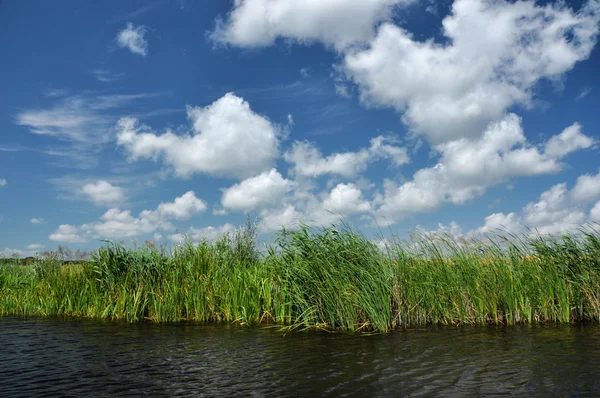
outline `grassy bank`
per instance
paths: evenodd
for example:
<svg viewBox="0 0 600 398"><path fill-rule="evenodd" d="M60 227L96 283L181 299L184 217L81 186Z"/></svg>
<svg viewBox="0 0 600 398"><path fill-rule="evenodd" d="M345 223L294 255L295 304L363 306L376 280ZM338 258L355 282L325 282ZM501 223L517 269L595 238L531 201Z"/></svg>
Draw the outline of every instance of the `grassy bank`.
<svg viewBox="0 0 600 398"><path fill-rule="evenodd" d="M408 328L430 324L465 324L600 321L600 235L596 232L558 238L499 237L485 241L457 241L448 236L415 235L410 242L391 242L384 251L353 229L343 227L339 229L308 229L281 233L265 254L257 251L253 229L246 228L213 243L187 244L168 251L150 247L127 248L116 244L108 244L97 251L89 262L68 264L52 259L40 260L28 265L0 265L0 315L52 315L167 322L186 320L207 322L272 323L291 328L314 328L371 331L388 331L400 327Z"/></svg>

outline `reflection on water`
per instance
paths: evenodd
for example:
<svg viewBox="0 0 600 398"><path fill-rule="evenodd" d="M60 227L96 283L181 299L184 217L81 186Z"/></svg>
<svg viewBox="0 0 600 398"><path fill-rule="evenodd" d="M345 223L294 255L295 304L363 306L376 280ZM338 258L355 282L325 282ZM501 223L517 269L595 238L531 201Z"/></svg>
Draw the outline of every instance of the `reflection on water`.
<svg viewBox="0 0 600 398"><path fill-rule="evenodd" d="M600 396L600 326L560 326L492 328L439 328L374 336L358 336L309 332L283 335L275 330L219 326L139 324L134 325L106 322L45 319L0 318L0 396L108 395L199 396L249 395L258 396L517 396Z"/></svg>

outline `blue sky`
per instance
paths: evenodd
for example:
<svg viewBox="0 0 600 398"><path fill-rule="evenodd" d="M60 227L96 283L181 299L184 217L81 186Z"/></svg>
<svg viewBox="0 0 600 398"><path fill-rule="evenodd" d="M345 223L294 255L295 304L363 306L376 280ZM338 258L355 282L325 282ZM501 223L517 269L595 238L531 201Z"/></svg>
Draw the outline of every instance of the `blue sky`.
<svg viewBox="0 0 600 398"><path fill-rule="evenodd" d="M420 0L325 0L300 2L291 0L187 1L124 1L0 2L0 88L0 253L26 255L61 245L77 248L97 248L103 239L178 242L187 235L191 240L209 239L238 227L249 213L257 222L263 241L282 226L292 227L300 221L315 225L329 225L343 217L370 236L382 231L403 236L417 228L469 236L505 228L516 232L528 226L546 234L573 230L583 223L600 221L599 123L597 112L600 95L600 52L597 45L600 22L600 2L516 2L473 0L440 1Z"/></svg>

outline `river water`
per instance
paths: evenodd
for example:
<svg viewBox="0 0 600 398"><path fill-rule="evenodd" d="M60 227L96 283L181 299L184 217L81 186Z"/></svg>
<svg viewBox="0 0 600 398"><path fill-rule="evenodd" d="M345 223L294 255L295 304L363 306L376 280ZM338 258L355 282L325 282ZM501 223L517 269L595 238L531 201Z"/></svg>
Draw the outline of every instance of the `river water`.
<svg viewBox="0 0 600 398"><path fill-rule="evenodd" d="M546 326L434 328L398 332L388 335L364 336L318 332L281 333L272 329L219 326L134 324L111 322L32 318L26 319L0 317L0 396L163 396L475 396L600 396L600 326Z"/></svg>

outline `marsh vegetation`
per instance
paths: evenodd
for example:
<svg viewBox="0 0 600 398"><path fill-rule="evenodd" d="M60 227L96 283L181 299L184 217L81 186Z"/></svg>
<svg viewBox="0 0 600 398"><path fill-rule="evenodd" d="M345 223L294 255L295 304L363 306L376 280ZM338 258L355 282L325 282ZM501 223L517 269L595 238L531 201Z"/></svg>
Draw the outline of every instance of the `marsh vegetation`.
<svg viewBox="0 0 600 398"><path fill-rule="evenodd" d="M575 234L552 237L533 235L496 235L487 239L471 240L417 233L409 241L390 240L383 249L351 227L311 228L305 226L295 231L283 231L262 251L257 247L255 229L250 225L214 242L187 243L170 248L159 248L151 244L135 247L109 242L92 254L92 260L72 263L51 256L25 265L9 261L0 266L0 314L27 316L61 316L163 322L193 321L275 325L288 329L314 329L387 332L397 328L409 328L432 324L501 324L590 321L600 321L600 234L592 225Z"/></svg>

